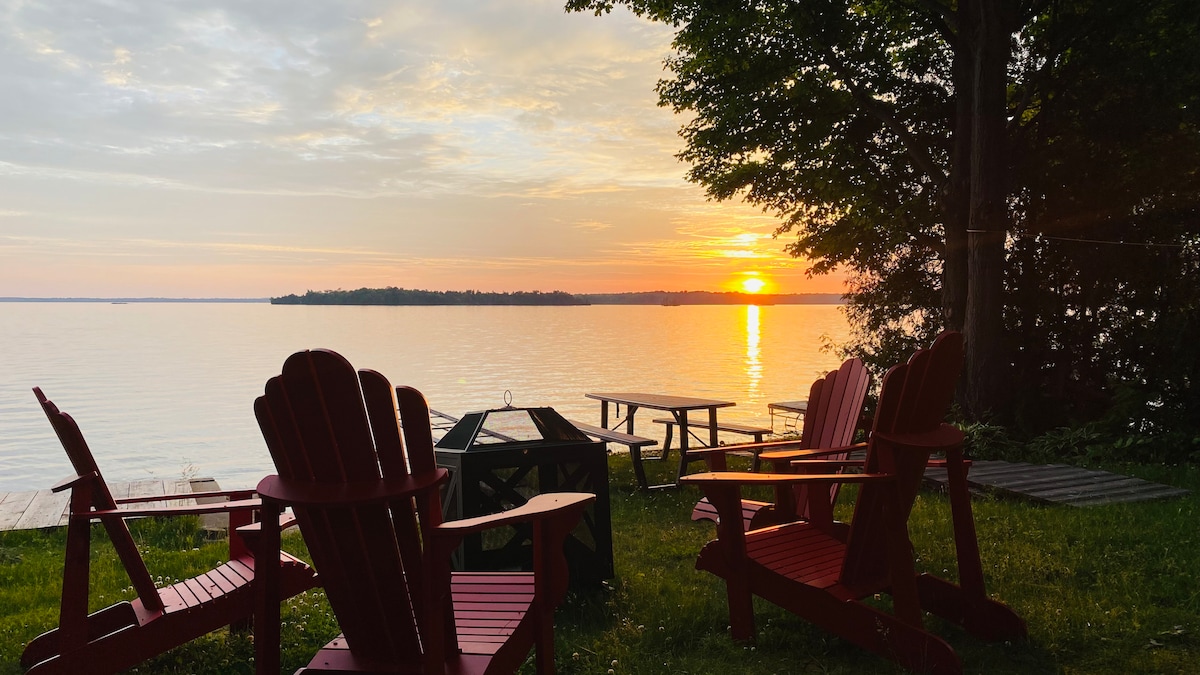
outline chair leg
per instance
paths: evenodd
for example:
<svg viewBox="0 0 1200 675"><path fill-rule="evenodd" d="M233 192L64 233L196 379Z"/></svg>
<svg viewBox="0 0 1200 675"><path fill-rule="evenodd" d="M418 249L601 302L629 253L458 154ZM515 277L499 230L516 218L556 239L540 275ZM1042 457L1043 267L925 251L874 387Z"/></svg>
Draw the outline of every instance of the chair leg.
<svg viewBox="0 0 1200 675"><path fill-rule="evenodd" d="M86 663L74 663L75 652L88 642L88 611L90 552L90 522L85 518L72 518L68 526L61 604L60 608L58 642L59 652L69 669L75 667L85 667ZM72 503L72 512L84 511L84 506ZM77 491L71 495L74 503L77 499Z"/></svg>
<svg viewBox="0 0 1200 675"><path fill-rule="evenodd" d="M753 598L746 580L740 576L734 575L726 579L727 600L729 607L731 636L734 640L743 641L752 641L755 636L755 630L753 610Z"/></svg>
<svg viewBox="0 0 1200 675"><path fill-rule="evenodd" d="M957 621L969 632L984 640L1018 639L1026 637L1027 631L1024 621L1009 608L987 597L976 532L966 478L967 472L960 447L947 451L946 462L960 584L953 593L960 617Z"/></svg>
<svg viewBox="0 0 1200 675"><path fill-rule="evenodd" d="M543 635L539 638L535 646L535 667L537 675L554 675L556 671L554 661L554 652L553 623L548 626L538 628Z"/></svg>

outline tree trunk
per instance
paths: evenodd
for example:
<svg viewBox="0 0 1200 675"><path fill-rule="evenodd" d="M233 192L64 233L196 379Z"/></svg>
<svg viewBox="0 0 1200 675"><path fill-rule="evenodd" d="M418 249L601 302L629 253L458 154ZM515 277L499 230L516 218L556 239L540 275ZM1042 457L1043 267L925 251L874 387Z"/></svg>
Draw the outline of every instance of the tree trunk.
<svg viewBox="0 0 1200 675"><path fill-rule="evenodd" d="M1004 0L967 0L970 24L961 27L973 35L974 71L972 107L970 215L968 233L969 281L964 326L967 341L965 371L967 412L976 420L989 416L1005 416L1008 397L1005 390L1007 363L1003 334L1005 239L1008 227L1006 133L1006 68L1010 53L1010 21L1004 16Z"/></svg>

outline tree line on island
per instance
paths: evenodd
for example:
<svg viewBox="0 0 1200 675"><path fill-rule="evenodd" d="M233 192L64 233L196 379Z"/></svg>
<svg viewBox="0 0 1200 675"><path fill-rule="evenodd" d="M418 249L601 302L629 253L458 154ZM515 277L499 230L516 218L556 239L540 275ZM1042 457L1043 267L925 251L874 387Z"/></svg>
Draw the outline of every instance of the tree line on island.
<svg viewBox="0 0 1200 675"><path fill-rule="evenodd" d="M686 291L682 292L655 291L600 294L571 294L560 291L545 292L537 291L498 292L466 291L434 291L389 287L348 290L307 291L304 295L291 294L270 299L271 304L284 305L384 305L388 306L413 305L519 305L523 306L617 305L671 305L818 304L842 304L842 295L834 293L786 294L751 294L731 292Z"/></svg>

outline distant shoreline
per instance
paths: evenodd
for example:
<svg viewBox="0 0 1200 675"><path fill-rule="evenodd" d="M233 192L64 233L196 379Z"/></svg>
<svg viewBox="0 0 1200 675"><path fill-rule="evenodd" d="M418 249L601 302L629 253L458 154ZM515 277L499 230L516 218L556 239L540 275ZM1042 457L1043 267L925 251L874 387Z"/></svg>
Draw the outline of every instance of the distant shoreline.
<svg viewBox="0 0 1200 675"><path fill-rule="evenodd" d="M676 292L660 291L599 294L570 294L560 291L503 293L471 291L430 291L390 287L381 289L362 288L357 290L309 291L302 295L290 295L270 298L272 305L346 305L369 306L483 306L509 305L530 306L625 305L661 305L665 306L692 305L844 304L843 294L753 294L733 292L689 291Z"/></svg>
<svg viewBox="0 0 1200 675"><path fill-rule="evenodd" d="M499 305L542 306L616 305L747 305L844 304L844 297L838 293L751 294L731 292L690 291L676 292L657 291L597 294L538 293L512 293L405 291L403 297L363 297L359 291L310 292L302 296L293 295L276 298L179 298L157 297L0 297L0 303L84 303L117 304L152 303L217 304L226 303L292 305L422 306L476 306Z"/></svg>

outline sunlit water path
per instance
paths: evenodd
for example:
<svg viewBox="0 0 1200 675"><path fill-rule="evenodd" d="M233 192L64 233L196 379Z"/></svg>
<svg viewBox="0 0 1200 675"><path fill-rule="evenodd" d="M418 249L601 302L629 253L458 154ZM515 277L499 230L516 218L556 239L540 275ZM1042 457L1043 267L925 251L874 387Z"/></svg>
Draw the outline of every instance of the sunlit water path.
<svg viewBox="0 0 1200 675"><path fill-rule="evenodd" d="M0 491L46 488L70 472L65 456L29 389L39 386L79 423L109 480L176 477L189 472L214 477L224 486L251 486L272 467L252 412L252 401L291 352L323 346L343 353L356 367L378 369L396 384L409 384L423 391L434 408L453 414L503 405L503 391L512 391L514 406L551 405L568 417L598 423L599 404L583 397L587 391L640 391L721 398L738 401L722 418L768 425L767 402L803 398L812 380L841 361L824 343L843 343L849 331L839 307L823 305L728 306L440 307L315 307L260 304L92 303L0 303Z"/></svg>

